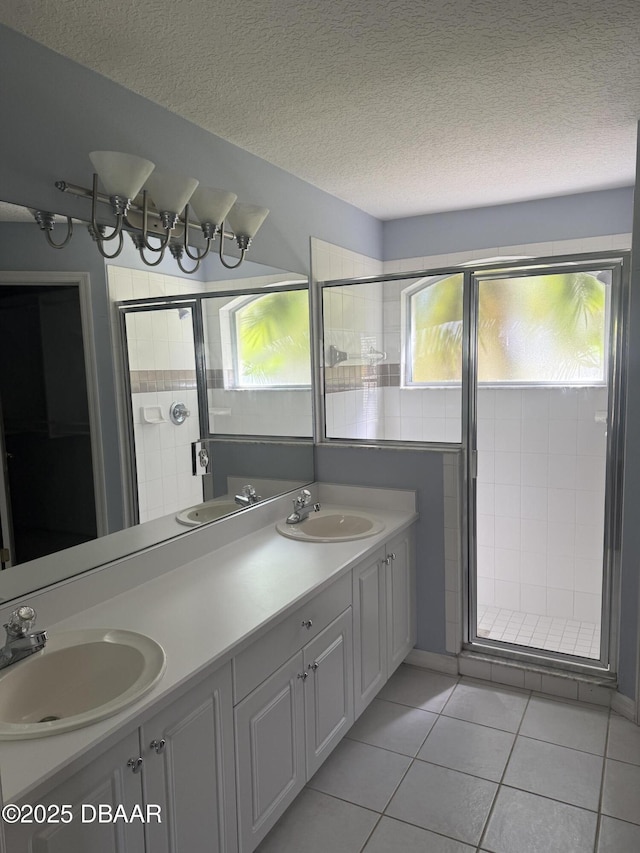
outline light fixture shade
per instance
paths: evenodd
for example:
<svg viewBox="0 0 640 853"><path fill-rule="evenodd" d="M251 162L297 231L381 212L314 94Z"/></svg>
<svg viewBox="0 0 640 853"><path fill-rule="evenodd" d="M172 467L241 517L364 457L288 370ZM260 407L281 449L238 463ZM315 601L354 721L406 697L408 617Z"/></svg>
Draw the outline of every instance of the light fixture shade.
<svg viewBox="0 0 640 853"><path fill-rule="evenodd" d="M109 196L118 196L128 199L133 199L139 192L143 185L155 168L152 162L137 156L119 152L107 151L94 151L89 154L93 166Z"/></svg>
<svg viewBox="0 0 640 853"><path fill-rule="evenodd" d="M211 223L218 226L223 222L232 206L237 199L237 197L234 193L223 190L199 186L195 191L190 201L191 206L201 224L207 223Z"/></svg>
<svg viewBox="0 0 640 853"><path fill-rule="evenodd" d="M159 213L163 211L180 215L200 182L196 179L180 175L165 173L160 173L156 170L149 178L145 186L145 188Z"/></svg>
<svg viewBox="0 0 640 853"><path fill-rule="evenodd" d="M269 209L250 204L236 202L228 213L227 221L236 238L243 237L253 238L259 229L269 213Z"/></svg>

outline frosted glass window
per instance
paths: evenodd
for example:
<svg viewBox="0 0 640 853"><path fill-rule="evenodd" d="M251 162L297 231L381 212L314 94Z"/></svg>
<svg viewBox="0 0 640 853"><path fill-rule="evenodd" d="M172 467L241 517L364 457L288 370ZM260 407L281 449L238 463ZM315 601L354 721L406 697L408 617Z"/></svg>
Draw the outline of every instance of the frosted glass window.
<svg viewBox="0 0 640 853"><path fill-rule="evenodd" d="M234 378L236 387L290 387L309 386L311 382L308 295L306 290L266 294L245 302L231 312L232 323Z"/></svg>
<svg viewBox="0 0 640 853"><path fill-rule="evenodd" d="M579 385L605 383L607 370L608 274L594 271L483 280L479 281L478 334L478 382L488 384L496 383ZM460 382L462 366L462 315L463 287L461 274L445 278L435 277L417 282L405 291L406 331L404 380L406 385L445 385Z"/></svg>
<svg viewBox="0 0 640 853"><path fill-rule="evenodd" d="M407 384L457 384L461 383L462 356L463 275L457 274L445 278L433 277L408 290L409 350L405 376Z"/></svg>
<svg viewBox="0 0 640 853"><path fill-rule="evenodd" d="M480 281L479 287L478 345L482 356L478 362L480 382L523 382L561 384L599 384L606 380L606 351L607 301L606 286L597 273L577 272L573 273Z"/></svg>

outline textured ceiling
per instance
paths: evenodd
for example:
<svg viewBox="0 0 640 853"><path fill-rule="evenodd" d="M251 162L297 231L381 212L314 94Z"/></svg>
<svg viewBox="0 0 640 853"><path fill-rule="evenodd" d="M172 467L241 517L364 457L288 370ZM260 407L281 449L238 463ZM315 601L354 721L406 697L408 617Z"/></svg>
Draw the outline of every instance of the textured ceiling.
<svg viewBox="0 0 640 853"><path fill-rule="evenodd" d="M640 3L636 0L537 0L533 3L514 0L247 0L239 5L218 0L114 0L110 2L6 0L0 8L0 22L93 69L245 149L383 219L625 185L634 182L636 122L640 116Z"/></svg>

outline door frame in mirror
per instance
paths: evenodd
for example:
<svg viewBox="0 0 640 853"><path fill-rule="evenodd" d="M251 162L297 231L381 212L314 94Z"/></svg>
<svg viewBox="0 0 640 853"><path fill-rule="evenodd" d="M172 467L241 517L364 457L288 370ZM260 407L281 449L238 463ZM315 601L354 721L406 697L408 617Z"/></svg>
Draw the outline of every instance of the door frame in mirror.
<svg viewBox="0 0 640 853"><path fill-rule="evenodd" d="M98 376L94 334L90 276L88 272L35 271L9 271L1 270L0 275L0 288L10 285L31 286L73 286L78 288L80 308L89 418L97 533L98 538L109 533L103 449L103 440L98 392Z"/></svg>

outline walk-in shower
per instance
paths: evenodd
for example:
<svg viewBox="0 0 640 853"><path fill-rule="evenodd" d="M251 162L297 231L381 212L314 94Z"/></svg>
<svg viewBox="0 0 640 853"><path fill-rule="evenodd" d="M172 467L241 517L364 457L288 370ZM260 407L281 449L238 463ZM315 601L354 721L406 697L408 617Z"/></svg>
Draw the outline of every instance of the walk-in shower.
<svg viewBox="0 0 640 853"><path fill-rule="evenodd" d="M551 659L566 666L608 669L615 628L610 619L616 572L622 405L622 368L620 358L628 256L599 255L505 261L348 281L323 282L321 296L324 358L322 412L325 440L367 443L423 444L426 450L459 450L464 473L460 486L460 537L465 594L462 639L468 649L520 658ZM455 585L447 579L447 610L456 611L449 598Z"/></svg>

